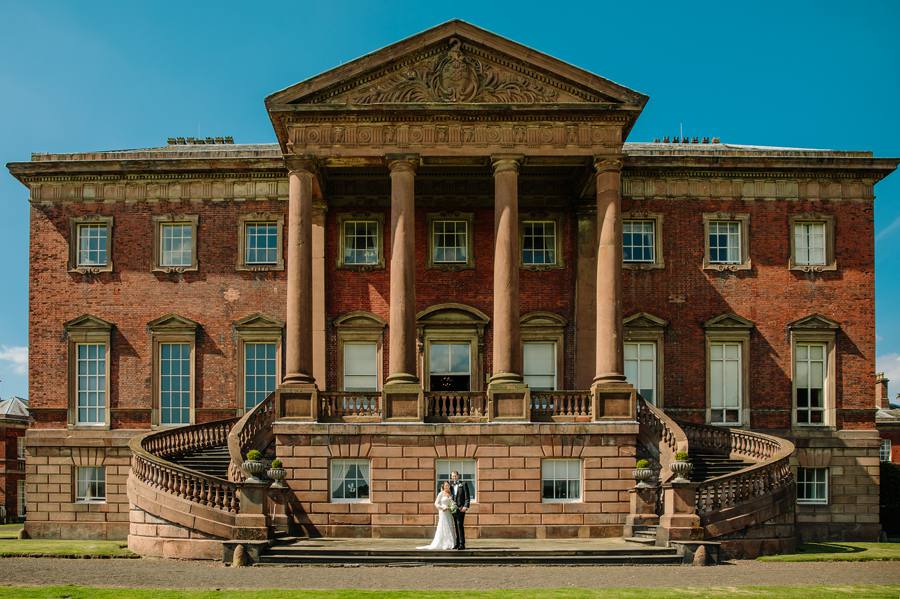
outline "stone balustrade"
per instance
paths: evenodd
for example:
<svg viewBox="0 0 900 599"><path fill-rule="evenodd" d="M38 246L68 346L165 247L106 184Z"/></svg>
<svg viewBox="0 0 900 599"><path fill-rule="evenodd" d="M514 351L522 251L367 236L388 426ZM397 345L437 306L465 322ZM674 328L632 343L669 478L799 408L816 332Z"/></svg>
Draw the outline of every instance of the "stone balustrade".
<svg viewBox="0 0 900 599"><path fill-rule="evenodd" d="M590 390L555 390L553 391L531 391L531 420L536 421L570 421L579 422L592 420L592 395Z"/></svg>

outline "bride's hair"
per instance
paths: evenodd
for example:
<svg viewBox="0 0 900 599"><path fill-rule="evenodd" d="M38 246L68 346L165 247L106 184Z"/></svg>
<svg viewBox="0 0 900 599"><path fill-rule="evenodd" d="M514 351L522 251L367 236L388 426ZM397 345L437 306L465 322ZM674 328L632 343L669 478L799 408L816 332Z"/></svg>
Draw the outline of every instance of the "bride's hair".
<svg viewBox="0 0 900 599"><path fill-rule="evenodd" d="M449 487L450 485L449 481L446 481L445 479L441 485L441 491L443 491L445 486Z"/></svg>

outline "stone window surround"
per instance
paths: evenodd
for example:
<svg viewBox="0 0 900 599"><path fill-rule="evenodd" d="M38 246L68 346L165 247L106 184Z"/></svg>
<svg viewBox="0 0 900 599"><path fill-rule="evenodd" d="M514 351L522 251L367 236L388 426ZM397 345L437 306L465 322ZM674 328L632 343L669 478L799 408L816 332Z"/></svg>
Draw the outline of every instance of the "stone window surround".
<svg viewBox="0 0 900 599"><path fill-rule="evenodd" d="M661 213L637 211L631 211L622 214L622 222L631 220L650 221L654 221L654 261L650 262L622 261L623 268L627 270L647 270L664 269L665 265L663 253L663 227L664 215Z"/></svg>
<svg viewBox="0 0 900 599"><path fill-rule="evenodd" d="M732 313L727 313L708 320L704 323L705 337L706 416L705 422L714 426L720 426L736 428L748 428L750 424L749 373L750 340L751 332L755 325L750 321L742 318ZM712 343L739 343L741 348L741 391L740 420L738 424L715 423L711 422L711 391L710 360Z"/></svg>
<svg viewBox="0 0 900 599"><path fill-rule="evenodd" d="M337 350L336 360L337 372L337 388L343 389L344 373L344 344L350 342L374 342L376 346L376 360L377 388L381 390L383 383L383 355L384 333L387 326L386 321L367 311L353 311L336 318L332 324L335 329Z"/></svg>
<svg viewBox="0 0 900 599"><path fill-rule="evenodd" d="M68 367L68 406L67 429L80 428L95 430L110 430L110 409L111 405L110 384L111 333L114 325L90 314L86 314L65 323L64 328L67 341ZM105 379L106 383L105 396L106 400L105 415L105 422L101 424L79 424L77 416L77 346L86 343L104 343L106 348L105 362L106 366Z"/></svg>
<svg viewBox="0 0 900 599"><path fill-rule="evenodd" d="M113 268L112 247L114 218L110 216L98 215L85 215L69 218L70 226L68 268L68 273L95 274L103 272L112 272ZM78 265L78 259L80 242L78 233L81 225L88 224L105 224L107 229L107 260L105 265Z"/></svg>
<svg viewBox="0 0 900 599"><path fill-rule="evenodd" d="M463 304L447 303L434 305L418 313L416 319L417 325L418 375L425 391L430 391L429 363L431 342L461 343L468 342L470 346L471 365L470 387L471 391L482 391L486 382L484 372L484 330L490 320L487 316L475 308Z"/></svg>
<svg viewBox="0 0 900 599"><path fill-rule="evenodd" d="M340 212L336 218L337 222L339 243L337 251L337 259L336 264L338 269L349 270L363 272L375 270L381 270L385 268L384 235L384 228L385 216L383 212L357 212ZM344 259L345 236L344 225L345 221L375 221L377 234L376 246L378 257L376 264L345 264Z"/></svg>
<svg viewBox="0 0 900 599"><path fill-rule="evenodd" d="M752 266L749 253L750 241L750 213L723 212L703 213L704 251L702 268L705 270L726 271L730 272L744 270L750 270ZM740 223L740 241L741 263L710 263L709 228L710 223L715 221L732 221Z"/></svg>
<svg viewBox="0 0 900 599"><path fill-rule="evenodd" d="M198 229L199 215L174 214L152 216L153 224L152 265L151 272L170 273L180 273L198 270ZM185 266L161 266L161 246L162 224L179 224L185 223L192 225L192 238L193 244L191 265Z"/></svg>
<svg viewBox="0 0 900 599"><path fill-rule="evenodd" d="M452 211L448 212L430 212L426 214L426 236L428 241L427 246L428 253L426 263L426 268L439 270L454 271L474 269L475 265L474 248L474 213L468 212ZM435 221L465 221L467 225L467 261L463 263L434 263L434 225Z"/></svg>
<svg viewBox="0 0 900 599"><path fill-rule="evenodd" d="M151 338L152 353L151 384L152 405L151 414L151 429L164 428L186 424L194 424L196 420L196 339L199 326L196 322L174 314L169 314L147 324ZM190 347L190 401L189 422L176 424L160 424L161 400L160 379L160 347L161 343L188 343Z"/></svg>
<svg viewBox="0 0 900 599"><path fill-rule="evenodd" d="M623 319L624 342L647 342L654 343L656 348L656 391L655 406L660 408L664 407L664 342L665 330L668 325L668 321L648 313L639 312Z"/></svg>
<svg viewBox="0 0 900 599"><path fill-rule="evenodd" d="M524 343L529 342L551 342L556 344L556 389L565 388L565 328L567 324L567 320L558 314L542 311L533 311L520 316L520 335L523 346L522 353L524 357Z"/></svg>
<svg viewBox="0 0 900 599"><path fill-rule="evenodd" d="M275 373L276 385L280 384L282 375L282 356L284 323L276 319L261 313L255 313L234 322L233 326L236 342L237 375L236 380L236 414L243 415L246 411L244 394L245 390L244 371L245 365L245 343L274 343L276 347L275 363L276 367Z"/></svg>
<svg viewBox="0 0 900 599"><path fill-rule="evenodd" d="M836 338L839 327L837 323L817 314L814 314L789 324L791 344L791 378L792 396L791 417L792 427L796 429L836 429L837 367ZM797 422L797 407L796 400L797 392L795 376L795 351L797 343L823 343L826 347L825 355L827 363L826 368L826 373L823 423L806 424Z"/></svg>
<svg viewBox="0 0 900 599"><path fill-rule="evenodd" d="M518 235L519 239L518 246L519 250L518 254L519 266L521 269L531 271L542 271L560 269L565 269L565 264L564 255L562 250L563 246L562 240L563 236L562 225L564 221L562 215L557 212L541 212L529 211L531 212L520 213L518 226L519 230ZM524 226L525 222L553 222L555 227L555 263L551 264L526 264L524 261Z"/></svg>
<svg viewBox="0 0 900 599"><path fill-rule="evenodd" d="M284 217L283 213L257 212L240 215L238 221L238 250L236 266L236 270L257 272L272 271L284 271L283 239L284 225ZM263 264L246 263L247 238L246 229L248 224L255 223L275 223L277 230L276 253L276 262ZM195 251L196 247L196 229L195 231Z"/></svg>
<svg viewBox="0 0 900 599"><path fill-rule="evenodd" d="M835 252L835 219L833 215L817 213L803 213L789 215L789 237L790 243L789 270L807 272L837 271L837 266ZM795 225L801 223L825 223L825 265L796 264L795 235Z"/></svg>

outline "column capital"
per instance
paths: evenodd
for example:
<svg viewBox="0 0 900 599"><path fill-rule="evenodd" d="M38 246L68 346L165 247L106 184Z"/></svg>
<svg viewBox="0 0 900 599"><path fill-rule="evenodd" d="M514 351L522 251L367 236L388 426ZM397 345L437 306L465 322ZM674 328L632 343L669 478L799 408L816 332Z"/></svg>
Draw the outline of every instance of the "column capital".
<svg viewBox="0 0 900 599"><path fill-rule="evenodd" d="M388 167L391 172L400 171L411 171L415 173L421 161L419 154L385 154L385 160Z"/></svg>
<svg viewBox="0 0 900 599"><path fill-rule="evenodd" d="M623 161L621 155L606 155L604 156L595 156L593 165L598 174L606 172L620 172L623 165Z"/></svg>
<svg viewBox="0 0 900 599"><path fill-rule="evenodd" d="M289 174L304 174L317 175L319 171L319 161L316 157L308 156L285 156L284 161Z"/></svg>
<svg viewBox="0 0 900 599"><path fill-rule="evenodd" d="M491 158L492 169L494 174L506 171L513 171L518 172L524 158L524 155L514 154L493 154Z"/></svg>

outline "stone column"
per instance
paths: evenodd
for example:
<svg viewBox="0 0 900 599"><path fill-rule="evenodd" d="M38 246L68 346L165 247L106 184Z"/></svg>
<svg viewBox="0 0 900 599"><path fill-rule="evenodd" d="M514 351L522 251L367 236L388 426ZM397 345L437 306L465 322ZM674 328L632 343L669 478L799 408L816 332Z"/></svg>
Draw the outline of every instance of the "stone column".
<svg viewBox="0 0 900 599"><path fill-rule="evenodd" d="M622 339L622 301L621 285L622 269L621 174L622 160L603 158L595 161L597 205L597 239L596 330L597 340L594 384L615 383L625 381Z"/></svg>
<svg viewBox="0 0 900 599"><path fill-rule="evenodd" d="M390 272L389 345L389 373L384 385L383 398L383 419L396 421L422 421L424 417L424 398L417 374L415 288L415 230L414 185L418 156L387 156L391 180L391 249Z"/></svg>
<svg viewBox="0 0 900 599"><path fill-rule="evenodd" d="M312 161L291 159L287 161L289 182L286 321L285 372L276 397L276 417L312 421L318 418L318 398L313 371L313 201L313 191L315 180L315 166Z"/></svg>
<svg viewBox="0 0 900 599"><path fill-rule="evenodd" d="M624 372L622 314L622 234L621 211L621 176L622 160L617 156L599 158L595 161L597 202L596 319L596 361L595 374L592 386L593 396L592 413L594 419L636 419L636 395L634 389L625 379Z"/></svg>
<svg viewBox="0 0 900 599"><path fill-rule="evenodd" d="M389 332L389 374L385 383L417 383L416 352L415 294L415 255L414 234L415 224L414 187L416 163L413 159L396 159L389 161L391 184L391 236Z"/></svg>
<svg viewBox="0 0 900 599"><path fill-rule="evenodd" d="M285 375L282 383L286 385L315 384L312 372L312 321L313 317L312 268L312 234L313 180L315 175L310 164L296 163L289 171L289 207L288 230L286 340L285 363Z"/></svg>
<svg viewBox="0 0 900 599"><path fill-rule="evenodd" d="M490 383L522 383L522 358L519 313L518 212L518 174L521 157L493 157L495 196L493 299L493 370Z"/></svg>

